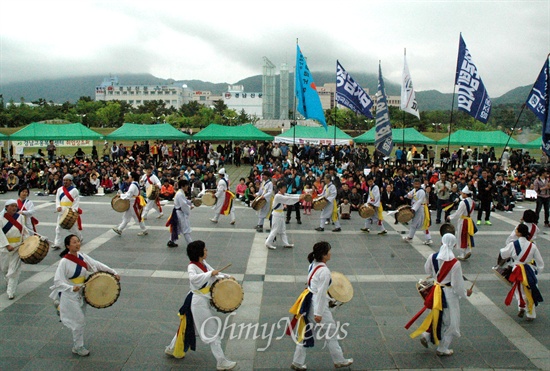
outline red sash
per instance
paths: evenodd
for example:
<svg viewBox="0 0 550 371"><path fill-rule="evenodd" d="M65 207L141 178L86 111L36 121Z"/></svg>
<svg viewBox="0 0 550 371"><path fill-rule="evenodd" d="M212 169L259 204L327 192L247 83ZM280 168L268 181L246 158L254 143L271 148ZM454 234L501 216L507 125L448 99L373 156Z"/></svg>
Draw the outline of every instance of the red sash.
<svg viewBox="0 0 550 371"><path fill-rule="evenodd" d="M525 308L525 300L524 300L519 287L523 281L523 275L522 270L520 266L516 265L513 270L508 279L513 285L506 298L505 299L505 303L507 306L511 304L515 291L517 290L519 294L519 300L520 308ZM519 260L520 263L524 263L528 256L532 247L532 241L528 247L528 248Z"/></svg>
<svg viewBox="0 0 550 371"><path fill-rule="evenodd" d="M205 273L209 272L208 271L205 265L205 264L198 262L192 261L188 264L192 264L198 267Z"/></svg>
<svg viewBox="0 0 550 371"><path fill-rule="evenodd" d="M529 236L528 240L531 241L533 238L536 231L537 226L533 222L531 229L530 233L529 231Z"/></svg>
<svg viewBox="0 0 550 371"><path fill-rule="evenodd" d="M326 265L322 264L324 265L320 265L315 268L312 273L309 279L308 280L308 288L309 288L311 280L316 272L316 271L322 267L326 267Z"/></svg>
<svg viewBox="0 0 550 371"><path fill-rule="evenodd" d="M149 176L147 175L146 174L147 181L151 184L153 184L153 182L151 181Z"/></svg>
<svg viewBox="0 0 550 371"><path fill-rule="evenodd" d="M74 203L74 199L70 193L65 186L62 186L62 189L64 194L70 201ZM78 208L77 212L79 213L77 221L79 231L80 230L82 230L82 223L80 215L82 214L82 209Z"/></svg>
<svg viewBox="0 0 550 371"><path fill-rule="evenodd" d="M63 258L67 259L84 268L84 269L89 270L87 263L83 260L80 259L69 253L66 253Z"/></svg>
<svg viewBox="0 0 550 371"><path fill-rule="evenodd" d="M15 219L10 215L7 213L5 213L4 216L10 223L18 229L21 234L23 230L23 226Z"/></svg>

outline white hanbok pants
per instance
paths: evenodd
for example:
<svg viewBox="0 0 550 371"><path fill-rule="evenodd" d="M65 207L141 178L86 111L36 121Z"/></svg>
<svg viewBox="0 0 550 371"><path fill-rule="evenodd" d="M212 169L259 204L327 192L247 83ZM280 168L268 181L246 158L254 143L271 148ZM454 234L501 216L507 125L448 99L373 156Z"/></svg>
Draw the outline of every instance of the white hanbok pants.
<svg viewBox="0 0 550 371"><path fill-rule="evenodd" d="M21 260L18 253L18 248L11 252L5 251L0 252L0 269L4 275L7 282L7 292L8 296L15 295L18 282L21 271Z"/></svg>
<svg viewBox="0 0 550 371"><path fill-rule="evenodd" d="M123 214L121 223L118 227L117 229L121 231L123 231L127 226L129 222L133 219L138 223L141 230L144 231L146 230L146 227L142 220L138 219L138 217L135 212L132 205L131 205L129 209Z"/></svg>
<svg viewBox="0 0 550 371"><path fill-rule="evenodd" d="M87 306L82 297L80 292L65 291L61 295L59 307L61 322L67 327L72 330L73 342L73 348L84 347L84 332L86 324L85 314Z"/></svg>
<svg viewBox="0 0 550 371"><path fill-rule="evenodd" d="M281 235L281 240L284 246L289 246L288 238L286 233L285 214L284 212L273 211L272 224L270 233L266 241L266 245L273 245L274 240L277 235Z"/></svg>
<svg viewBox="0 0 550 371"><path fill-rule="evenodd" d="M54 246L63 247L64 247L64 244L62 240L62 231L66 231L77 236L81 241L82 239L82 234L80 230L78 228L78 221L75 222L73 226L69 229L65 229L60 226L61 221L62 213L58 213L57 223L56 228L56 233L55 237Z"/></svg>

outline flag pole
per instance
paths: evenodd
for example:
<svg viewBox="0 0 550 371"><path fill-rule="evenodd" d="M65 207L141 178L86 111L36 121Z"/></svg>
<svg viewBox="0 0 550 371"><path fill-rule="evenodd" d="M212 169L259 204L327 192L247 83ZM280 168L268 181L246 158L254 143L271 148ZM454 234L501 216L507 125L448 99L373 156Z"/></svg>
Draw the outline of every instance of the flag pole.
<svg viewBox="0 0 550 371"><path fill-rule="evenodd" d="M502 154L503 154L507 147L514 132L519 122L519 120L521 116L526 105L527 104L523 103L521 109L520 113L519 113L515 123L509 135L506 143L503 149ZM502 155L501 156L502 158Z"/></svg>
<svg viewBox="0 0 550 371"><path fill-rule="evenodd" d="M457 60L457 64L455 70L455 78L453 90L452 100L452 104L451 109L449 126L448 139L447 150L450 154L450 137L452 132L453 114L454 106L454 102L456 91L456 75L458 68L458 57ZM459 36L459 44L460 42L460 37L462 36Z"/></svg>
<svg viewBox="0 0 550 371"><path fill-rule="evenodd" d="M294 89L293 110L293 119L292 119L290 124L293 128L293 149L294 153L297 153L296 142L296 124L297 126L296 115L297 105L296 98L297 100L296 93L296 89L297 67L295 64L294 79ZM298 38L296 38L296 44L298 47Z"/></svg>
<svg viewBox="0 0 550 371"><path fill-rule="evenodd" d="M405 115L406 117L405 112L406 111L402 110L403 114L403 125L402 142L403 150L405 150ZM406 48L404 48L404 57L406 57Z"/></svg>

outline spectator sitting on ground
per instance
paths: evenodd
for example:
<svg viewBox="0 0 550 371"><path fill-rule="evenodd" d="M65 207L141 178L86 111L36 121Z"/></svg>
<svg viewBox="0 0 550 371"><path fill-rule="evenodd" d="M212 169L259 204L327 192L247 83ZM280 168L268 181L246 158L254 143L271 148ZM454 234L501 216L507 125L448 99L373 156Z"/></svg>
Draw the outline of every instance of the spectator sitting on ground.
<svg viewBox="0 0 550 371"><path fill-rule="evenodd" d="M9 171L8 173L7 186L7 190L9 191L13 191L18 190L19 182L19 178L15 175L13 171Z"/></svg>
<svg viewBox="0 0 550 371"><path fill-rule="evenodd" d="M173 186L169 180L166 180L162 185L160 192L160 198L164 200L172 201L175 195L175 191Z"/></svg>
<svg viewBox="0 0 550 371"><path fill-rule="evenodd" d="M101 181L100 186L103 187L105 193L110 193L114 192L114 184L110 177L108 173L105 173Z"/></svg>
<svg viewBox="0 0 550 371"><path fill-rule="evenodd" d="M244 201L244 194L247 188L244 178L240 178L240 181L236 188L236 196L239 200Z"/></svg>

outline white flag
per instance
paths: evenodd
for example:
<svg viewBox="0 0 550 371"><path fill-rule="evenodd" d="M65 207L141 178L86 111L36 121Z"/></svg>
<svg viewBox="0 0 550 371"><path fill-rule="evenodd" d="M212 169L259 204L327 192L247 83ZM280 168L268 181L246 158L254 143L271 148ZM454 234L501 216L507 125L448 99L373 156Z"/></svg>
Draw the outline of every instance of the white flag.
<svg viewBox="0 0 550 371"><path fill-rule="evenodd" d="M418 109L418 105L416 100L412 82L407 63L405 53L404 58L404 67L402 75L401 101L401 110L402 110L416 116L420 120L420 115Z"/></svg>

